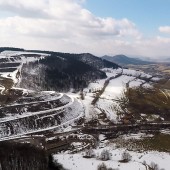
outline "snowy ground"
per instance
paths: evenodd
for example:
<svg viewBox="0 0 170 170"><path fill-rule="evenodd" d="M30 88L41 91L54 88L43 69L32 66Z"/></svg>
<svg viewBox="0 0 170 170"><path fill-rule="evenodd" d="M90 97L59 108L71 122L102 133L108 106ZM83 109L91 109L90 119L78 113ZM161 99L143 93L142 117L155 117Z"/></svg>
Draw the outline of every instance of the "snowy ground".
<svg viewBox="0 0 170 170"><path fill-rule="evenodd" d="M85 118L87 121L96 117L102 112L106 113L107 118L113 122L117 122L118 118L114 107L118 105L117 101L120 96L127 85L130 87L136 87L144 84L144 86L151 87L151 85L145 82L142 78L151 78L151 75L146 74L142 72L133 70L125 69L111 69L105 68L101 70L106 71L107 78L90 83L88 87L84 89L85 99L81 101L74 98L80 98L80 94L68 93L71 99L69 103L63 106L57 108L49 109L50 110L29 113L27 112L22 115L15 115L4 119L0 119L0 123L11 120L17 119L21 119L25 117L30 117L35 114L39 116L44 113L54 111L54 110L65 109L67 113L63 119L60 125L56 125L42 129L37 129L33 131L23 131L23 133L19 133L14 135L8 136L0 140L7 140L11 138L17 138L24 135L47 130L54 130L54 129L58 132L65 132L71 130L71 125L74 125L75 120L77 120L85 115ZM75 154L62 153L54 155L55 160L60 163L69 170L97 170L98 165L102 163L98 158L103 149L108 149L111 155L110 160L104 162L108 168L113 168L121 170L146 170L146 168L143 164L144 160L149 166L153 162L159 165L160 168L164 168L166 170L170 169L169 163L170 159L170 153L155 152L157 151L140 153L132 151L127 151L132 157L131 161L127 163L120 163L121 158L122 154L126 149L125 148L117 149L114 144L112 145L107 145L103 140L104 136L100 135L99 139L101 140L99 146L94 150L96 157L91 159L83 158L83 152ZM13 80L14 85L18 83L20 78L17 78L17 72L21 70L22 65L25 63L34 61L38 60L43 57L47 56L49 54L42 54L38 53L41 57L23 57L19 60L13 62L21 62L14 72L5 72L0 73L0 78L9 78ZM93 106L91 103L97 91L100 91L103 87L106 80L121 73L123 74L119 77L111 80L97 103ZM37 53L20 52L16 52L6 51L0 54L0 58L13 57L11 56L26 54L36 54ZM47 101L55 100L58 98L62 98L64 94L60 94L60 95L52 98L50 95L47 95L45 100ZM142 134L134 135L124 136L125 139L135 138L136 139L141 138ZM72 144L76 147L83 145L81 142L75 143ZM154 81L158 80L158 78L152 78ZM28 91L24 90L24 93L28 93ZM5 89L2 86L1 89ZM49 92L50 94L55 92ZM0 133L1 131L1 125L0 127ZM164 133L170 133L165 131Z"/></svg>
<svg viewBox="0 0 170 170"><path fill-rule="evenodd" d="M110 100L115 99L120 96L121 92L122 93L126 86L126 83L134 79L134 77L132 77L123 75L115 79L112 80L111 79L109 84L106 88L104 92L101 97L101 98L110 99Z"/></svg>
<svg viewBox="0 0 170 170"><path fill-rule="evenodd" d="M106 91L102 94L101 98L110 99L110 100L115 99L120 96L123 91L126 87L126 83L127 85L129 82L129 87L135 87L139 86L143 83L145 82L145 81L138 78L138 76L141 76L143 78L149 78L152 76L147 74L146 74L142 72L136 71L135 70L123 69L123 71L122 76L119 77L115 79L110 80L109 84L105 90ZM116 75L117 70L111 72L113 73L107 73L108 77L111 77Z"/></svg>
<svg viewBox="0 0 170 170"><path fill-rule="evenodd" d="M97 170L98 165L104 162L108 168L113 168L121 170L146 170L146 168L143 164L144 161L146 161L146 164L149 165L153 162L157 164L160 168L164 168L164 170L169 170L170 168L169 163L170 159L170 155L169 153L157 152L156 151L150 152L139 153L131 151L127 151L124 149L119 149L107 148L103 148L108 150L111 154L111 159L107 161L103 161L99 160L96 158L86 159L88 158L83 158L83 152L75 154L72 154L62 153L54 155L54 159L59 163L61 163L64 167L65 168L69 170L88 170ZM118 162L123 158L121 158L124 151L128 152L132 157L131 161L127 163L122 163ZM100 154L103 149L99 149L94 149L96 155L100 155Z"/></svg>
<svg viewBox="0 0 170 170"><path fill-rule="evenodd" d="M105 112L108 119L115 123L116 122L118 121L118 117L116 113L114 108L119 106L117 101L118 99L122 94L122 93L126 88L127 86L132 87L137 87L141 85L151 88L152 86L151 84L147 83L142 79L146 78L150 78L153 76L144 73L144 72L120 68L118 69L105 68L101 70L105 72L106 72L107 78L105 79L100 80L96 80L95 82L89 84L88 88L84 89L85 99L83 102L85 106L86 110L86 119L90 119L94 117L94 114L98 114L102 111L104 111ZM91 103L97 91L100 91L104 85L105 81L110 78L114 77L122 72L121 76L114 79L111 79L108 85L103 93L100 97L98 101L95 106L91 105ZM154 81L158 80L157 78L153 78Z"/></svg>
<svg viewBox="0 0 170 170"><path fill-rule="evenodd" d="M143 152L131 151L127 151L126 148L116 148L116 145L112 143L111 145L104 142L103 140L105 139L103 135L99 135L100 143L98 147L94 150L96 157L94 158L83 158L84 152L82 152L75 154L69 154L65 152L54 155L54 158L57 162L62 164L65 169L72 170L97 170L98 165L104 162L108 168L113 168L119 170L146 170L146 166L154 163L158 164L160 169L169 170L170 168L169 162L170 160L170 154L168 153L153 151ZM116 100L120 97L122 93L125 88L127 83L129 84L129 87L136 87L146 82L140 79L139 76L143 78L150 78L151 76L142 72L133 70L123 69L123 75L117 78L110 81L104 92L95 106L91 105L95 92L102 89L105 81L109 78L114 76L122 70L104 69L108 77L107 79L99 80L90 84L87 89L84 90L85 94L85 100L82 101L86 108L86 119L89 119L102 110L104 110L106 114L108 119L114 122L117 122L117 116L115 112L114 113L114 108L117 104ZM107 161L102 161L98 159L98 155L105 149L109 150L111 155L111 159ZM133 134L121 136L126 140L131 139L135 139L137 140L146 137L146 135L142 133L138 134ZM122 158L122 153L126 151L132 156L131 161L127 163L123 163L119 162ZM151 87L153 86L147 83L143 85L147 87ZM154 81L158 80L157 78L153 78ZM164 133L169 134L166 130ZM146 162L146 165L142 163ZM152 137L152 135L149 136Z"/></svg>

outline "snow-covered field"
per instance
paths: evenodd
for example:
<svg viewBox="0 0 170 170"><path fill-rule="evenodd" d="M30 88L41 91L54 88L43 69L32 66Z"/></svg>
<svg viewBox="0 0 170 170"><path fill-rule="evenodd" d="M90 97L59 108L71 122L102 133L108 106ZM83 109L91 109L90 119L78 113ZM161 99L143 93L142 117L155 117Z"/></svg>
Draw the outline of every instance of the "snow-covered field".
<svg viewBox="0 0 170 170"><path fill-rule="evenodd" d="M154 163L158 164L159 168L163 168L165 170L169 170L170 168L169 162L170 160L170 154L168 153L152 151L154 152L146 152L140 153L131 151L127 151L125 150L127 149L114 149L107 147L105 149L109 151L111 155L111 159L107 161L103 161L96 158L83 158L83 152L75 154L72 154L62 153L54 155L54 158L57 162L62 164L64 168L68 169L69 170L97 170L98 164L99 166L102 162L103 163L108 167L106 168L111 168L121 170L146 170L146 166L144 165L143 164L145 160L146 164L150 166L153 162ZM128 152L132 157L131 159L132 160L127 163L122 163L118 162L122 159L122 154L124 151ZM96 155L100 155L100 154L103 149L96 149L94 151Z"/></svg>
<svg viewBox="0 0 170 170"><path fill-rule="evenodd" d="M94 149L89 149L94 151L90 153L94 153L92 158L84 158L83 155L84 157L86 151L83 151L75 154L71 154L67 152L63 152L56 154L53 155L55 161L63 165L63 167L69 170L86 170L88 167L88 170L97 170L98 166L102 164L103 163L108 167L106 168L111 168L115 170L149 170L148 166L150 166L154 164L157 164L157 166L161 170L169 170L170 168L169 162L170 160L170 153L154 151L141 151L143 150L137 151L128 150L125 148L116 148L116 145L107 140L105 140L105 136L103 135L99 135L99 139L100 141L98 147ZM146 137L152 137L152 135L141 133L137 134L133 134L125 135L121 136L126 140L131 139L135 139L139 140ZM109 160L105 161L101 160L101 154L103 150L107 150L109 153ZM126 163L119 162L122 160L122 156L124 152L129 154L130 156L130 161Z"/></svg>
<svg viewBox="0 0 170 170"><path fill-rule="evenodd" d="M146 83L144 79L151 78L155 81L159 79L152 76L140 71L125 69L120 68L118 69L105 68L101 70L105 72L106 72L107 77L106 79L98 80L94 82L89 84L88 88L84 89L85 96L85 100L82 102L86 105L86 109L88 107L89 114L87 113L88 118L91 117L90 112L96 108L100 110L97 111L101 110L105 112L108 119L112 121L112 122L116 122L118 121L118 117L114 110L115 107L118 107L118 101L126 87L137 87L141 85L145 87L150 88L152 87L152 85L148 83ZM94 107L93 105L92 107L91 103L94 97L96 92L101 90L103 87L106 80L108 80L109 78L110 80L109 83L105 89L105 90ZM122 75L116 78L113 78L114 76L121 74L123 74Z"/></svg>
<svg viewBox="0 0 170 170"><path fill-rule="evenodd" d="M121 73L122 71L122 69L121 68L115 69L108 68L105 68L101 70L104 71L106 73L107 77L106 79L101 79L97 80L94 82L89 84L88 88L84 89L85 92L94 92L100 90L101 90L105 82L108 78L113 77Z"/></svg>
<svg viewBox="0 0 170 170"><path fill-rule="evenodd" d="M110 80L109 84L106 88L104 92L101 97L102 98L108 99L110 100L115 99L120 96L121 92L122 93L126 86L126 82L127 83L135 78L133 77L123 75L115 79L111 80Z"/></svg>
<svg viewBox="0 0 170 170"><path fill-rule="evenodd" d="M110 80L109 84L106 88L104 92L101 97L101 98L110 99L110 100L115 99L120 96L123 91L126 87L126 86L129 82L129 87L136 87L141 85L141 84L146 81L140 79L139 76L143 78L149 78L152 76L147 74L146 74L143 72L132 70L127 69L123 69L123 71L122 76L119 77L115 79ZM110 71L108 74L106 71L108 78L111 77L115 76L117 72L117 70L112 70L111 74Z"/></svg>
<svg viewBox="0 0 170 170"><path fill-rule="evenodd" d="M105 68L101 70L106 73L107 77L106 79L98 80L89 84L87 88L83 90L85 99L81 101L79 94L69 92L68 94L57 94L54 92L41 92L41 94L37 94L32 98L37 97L37 100L33 101L29 99L24 102L16 102L6 106L6 117L0 119L0 140L7 140L21 137L22 136L38 132L42 132L51 130L57 132L68 132L73 130L72 127L76 121L85 116L85 122L98 117L100 113L105 113L108 120L112 122L118 122L118 115L116 114L115 107L119 107L118 102L119 98L126 87L137 87L141 85L151 88L153 84L145 83L145 79L151 78L154 82L160 79L151 76L140 71L119 68L118 69ZM160 168L164 168L166 170L170 170L169 160L170 162L170 154L161 152L152 151L145 152L127 151L126 148L116 148L116 144L109 144L104 141L105 137L99 134L99 139L100 141L94 151L96 157L87 159L83 157L84 152L80 152L75 154L70 154L65 152L54 155L55 160L63 165L67 170L97 170L98 165L103 162L109 168L124 170L146 170L146 165L149 165L153 162L159 165ZM19 81L22 75L17 75L21 70L24 63L33 62L45 57L49 54L41 53L35 53L12 51L5 51L0 54L0 59L10 58L7 63L19 63L15 70L10 72L6 72L4 71L0 72L0 79L6 78L7 79L11 79L13 83L13 89L19 90L23 90L23 96L34 92L23 89L18 89L14 87ZM108 79L109 83L95 105L91 104L97 92L101 90ZM104 161L100 160L99 156L104 149L107 149L110 153L110 160ZM132 157L128 163L121 163L122 155L126 150ZM134 135L126 136L122 136L127 140L132 138L139 139L143 137L142 134ZM84 143L80 141L78 142L73 142L72 146L79 148L83 147ZM59 106L49 103L57 101L58 99L63 105ZM11 114L7 107L12 107L14 112L16 111L16 114ZM27 57L23 55L26 54L34 55L36 57L31 56ZM36 109L33 111L28 111L32 106ZM36 126L40 119L41 127ZM33 75L38 70L32 70ZM30 119L31 117L31 125L28 126ZM2 91L5 87L1 85ZM38 100L39 95L42 100ZM99 122L102 124L106 123L108 122ZM48 123L50 122L55 122L52 124ZM144 160L147 164L144 165ZM18 54L20 57L16 58ZM170 133L165 131L164 133Z"/></svg>
<svg viewBox="0 0 170 170"><path fill-rule="evenodd" d="M150 166L154 163L158 165L160 169L169 170L170 168L169 162L170 160L170 154L168 153L153 151L143 152L131 151L127 151L126 148L116 148L116 144L108 144L103 141L101 141L105 138L100 135L99 139L101 140L98 147L99 148L94 149L95 154L95 158L83 158L84 152L80 152L75 154L70 154L66 152L59 153L54 155L54 159L59 163L63 165L63 167L69 170L97 170L98 166L103 162L108 168L112 168L116 170L146 170L146 166ZM152 76L139 71L124 69L122 75L119 77L111 80L103 93L100 97L97 103L93 106L91 103L94 97L95 93L99 90L101 90L105 82L108 78L113 77L118 74L123 70L119 69L117 70L109 69L103 69L106 73L108 77L102 80L98 80L94 82L89 84L88 88L84 89L85 99L82 101L86 109L86 119L94 118L98 114L103 110L106 114L107 118L113 122L117 122L118 117L115 111L114 112L114 107L117 106L117 100L121 95L126 86L133 87L137 87L142 84L146 87L152 88L152 84L146 83L143 78L150 78ZM107 149L110 153L111 156L109 161L103 161L98 158L103 149ZM133 157L128 163L123 163L119 162L122 158L122 153L126 151ZM146 136L143 134L135 134L131 135L125 135L123 139L140 139ZM154 77L153 80L156 81L160 79Z"/></svg>

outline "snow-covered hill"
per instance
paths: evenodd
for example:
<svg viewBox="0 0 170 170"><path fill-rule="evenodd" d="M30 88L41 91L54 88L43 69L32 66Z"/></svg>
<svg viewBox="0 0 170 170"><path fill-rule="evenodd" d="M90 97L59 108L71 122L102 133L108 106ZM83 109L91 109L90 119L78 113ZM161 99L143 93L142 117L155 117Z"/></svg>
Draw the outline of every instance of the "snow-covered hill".
<svg viewBox="0 0 170 170"><path fill-rule="evenodd" d="M4 51L0 53L0 84L2 89L3 87L3 90L7 90L8 86L8 83L6 83L6 79L8 82L9 78L11 80L11 84L10 87L16 86L20 81L21 79L21 71L23 67L23 64L33 62L39 61L41 59L48 56L48 54L42 53L21 52L19 52L21 51Z"/></svg>
<svg viewBox="0 0 170 170"><path fill-rule="evenodd" d="M55 155L54 158L66 168L73 170L86 169L97 169L98 165L102 163L99 156L104 149L110 150L110 160L105 162L107 167L116 168L121 170L132 169L136 170L139 169L143 170L150 165L154 158L160 167L169 170L167 163L170 158L168 154L156 151L144 152L142 149L140 154L135 150L128 151L132 158L128 163L120 162L122 154L128 148L124 147L118 148L115 142L110 139L115 134L101 134L98 130L94 136L91 134L82 134L84 129L88 127L104 127L115 126L118 124L127 123L122 121L122 117L119 113L122 109L120 100L124 93L127 89L139 87L148 89L152 89L155 82L160 79L140 71L126 69L122 68L115 64L108 62L90 54L72 54L49 52L28 52L24 51L5 51L0 54L0 141L15 139L19 140L19 138L26 135L32 140L32 135L40 135L45 136L48 148L56 150L57 147L69 145L72 150L69 152L79 152L75 154L68 154L68 150L64 153ZM82 157L84 153L83 149L92 147L96 147L93 152L96 155L91 159L86 159ZM138 116L144 117L148 115L143 113ZM149 115L154 121L154 117L159 115ZM121 142L124 136L120 134ZM161 93L168 98L163 91ZM158 118L163 120L161 116L155 118ZM129 113L126 107L125 112ZM140 138L138 133L136 138ZM128 134L125 138L129 138ZM52 91L53 88L57 91Z"/></svg>
<svg viewBox="0 0 170 170"><path fill-rule="evenodd" d="M21 97L13 103L11 103L5 106L0 108L0 114L4 116L0 120L0 140L11 138L28 134L55 129L55 131L60 131L70 125L73 125L75 121L84 116L84 110L83 106L80 101L74 98L68 96L64 94L60 94L53 92L41 92L39 93L27 91L27 94Z"/></svg>
<svg viewBox="0 0 170 170"><path fill-rule="evenodd" d="M152 88L152 83L158 81L159 79L160 78L153 77L143 72L139 71L132 70L119 68L120 69L118 69L105 68L101 70L106 73L107 77L106 79L98 80L89 84L88 88L84 88L84 93L85 99L82 101L86 104L84 105L89 105L87 116L93 118L95 113L98 115L102 112L105 113L108 119L116 124L119 120L120 122L119 117L116 112L115 107L119 107L119 103L118 98L120 98L127 87L137 87L142 86L148 88ZM105 83L108 79L110 79L109 83L102 94L97 102L93 107L91 103L96 94L97 93L102 90L103 87ZM117 75L121 75L118 78ZM151 81L145 81L149 79ZM92 117L91 113L92 114L94 115ZM91 111L89 111L89 107L90 109ZM92 110L95 110L95 112L93 111Z"/></svg>
<svg viewBox="0 0 170 170"><path fill-rule="evenodd" d="M32 90L24 89L20 88L16 88L16 86L19 86L22 78L22 71L24 64L33 63L37 62L42 59L50 55L42 53L37 53L14 51L5 51L0 54L0 66L4 68L0 70L0 86L1 93L0 122L0 140L11 138L15 138L15 137L38 132L42 131L53 130L60 131L70 125L73 125L75 121L84 116L84 108L80 101L74 98L62 93L50 92L39 92ZM32 83L27 78L27 84ZM33 74L33 70L29 71ZM34 72L39 71L38 69Z"/></svg>

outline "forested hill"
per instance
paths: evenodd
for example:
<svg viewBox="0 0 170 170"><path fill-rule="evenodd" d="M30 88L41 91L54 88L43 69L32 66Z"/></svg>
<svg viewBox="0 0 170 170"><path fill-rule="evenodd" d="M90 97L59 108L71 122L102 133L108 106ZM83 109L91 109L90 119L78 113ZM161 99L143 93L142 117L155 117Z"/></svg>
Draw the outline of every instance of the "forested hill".
<svg viewBox="0 0 170 170"><path fill-rule="evenodd" d="M25 51L25 50L21 48L7 47L0 47L0 52L7 51Z"/></svg>
<svg viewBox="0 0 170 170"><path fill-rule="evenodd" d="M24 63L21 70L21 80L18 86L23 88L37 90L53 90L65 92L69 91L71 89L80 90L88 86L89 83L97 79L107 78L106 73L100 70L105 67L110 68L118 68L118 65L102 59L95 56L91 54L75 54L55 52L45 51L36 51L26 50L22 51L21 49L19 54L14 55L24 56L28 58L33 57L36 52L35 57L37 57L37 53L43 53L48 54L46 57L42 57L38 60L33 61ZM23 52L31 52L30 55L22 53ZM14 51L16 50L11 50Z"/></svg>
<svg viewBox="0 0 170 170"><path fill-rule="evenodd" d="M89 53L75 54L71 53L67 53L55 52L47 51L31 50L27 50L28 52L43 53L49 54L55 56L53 55L58 56L59 56L68 60L74 60L72 59L78 60L82 62L98 69L105 68L103 67L112 68L117 68L121 66L119 66L115 63L114 63L102 58L100 58Z"/></svg>
<svg viewBox="0 0 170 170"><path fill-rule="evenodd" d="M95 56L89 53L82 53L84 54L80 54L75 57L78 59L78 60L83 62L91 66L97 68L95 69L100 69L105 67L110 68L116 68L119 66L116 64L101 58Z"/></svg>
<svg viewBox="0 0 170 170"><path fill-rule="evenodd" d="M48 54L54 56L60 56L62 58L66 58L64 59L70 60L75 59L83 62L84 63L96 68L99 69L106 67L111 68L116 68L120 67L118 65L103 58L100 58L89 53L76 54L70 53L66 53L50 51L38 50L26 50L22 48L6 47L0 47L0 52L7 51L15 51L26 52L39 53L43 53Z"/></svg>

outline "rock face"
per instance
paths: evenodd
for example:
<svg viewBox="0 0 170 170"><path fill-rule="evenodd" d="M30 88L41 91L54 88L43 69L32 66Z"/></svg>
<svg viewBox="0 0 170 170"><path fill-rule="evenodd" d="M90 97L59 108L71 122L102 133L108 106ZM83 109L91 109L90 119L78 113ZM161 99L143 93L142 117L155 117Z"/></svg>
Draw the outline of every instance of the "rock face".
<svg viewBox="0 0 170 170"><path fill-rule="evenodd" d="M37 93L33 92L29 92L26 96L20 98L14 102L4 107L1 107L0 111L5 116L0 121L0 138L2 139L6 137L11 137L17 135L21 135L35 132L40 131L44 131L52 129L61 129L64 124L68 125L75 122L79 117L83 116L84 112L83 106L81 104L78 100L70 97L65 94L60 94L53 92L41 92Z"/></svg>

